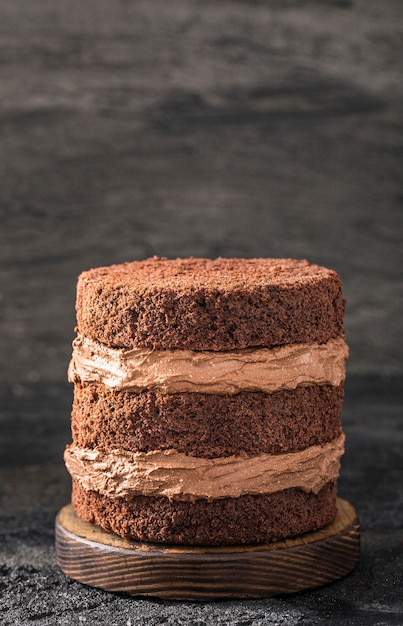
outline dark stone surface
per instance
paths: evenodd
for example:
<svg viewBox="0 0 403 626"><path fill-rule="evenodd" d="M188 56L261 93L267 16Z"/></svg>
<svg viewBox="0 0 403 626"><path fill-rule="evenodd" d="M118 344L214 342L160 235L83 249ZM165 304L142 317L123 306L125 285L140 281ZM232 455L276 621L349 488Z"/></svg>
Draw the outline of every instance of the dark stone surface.
<svg viewBox="0 0 403 626"><path fill-rule="evenodd" d="M15 0L0 3L0 607L0 624L74 625L183 624L385 625L402 623L402 423L401 416L403 259L402 162L402 13L400 0L271 0L267 2L191 0L85 0ZM90 589L67 579L55 565L53 524L56 512L69 500L70 484L61 459L69 434L71 391L65 381L74 324L75 283L79 272L90 267L152 256L277 256L304 257L335 269L342 277L348 302L346 318L347 338L351 348L345 413L346 447L339 492L358 509L362 523L362 558L359 568L344 580L311 592L260 601L191 604L131 598Z"/></svg>

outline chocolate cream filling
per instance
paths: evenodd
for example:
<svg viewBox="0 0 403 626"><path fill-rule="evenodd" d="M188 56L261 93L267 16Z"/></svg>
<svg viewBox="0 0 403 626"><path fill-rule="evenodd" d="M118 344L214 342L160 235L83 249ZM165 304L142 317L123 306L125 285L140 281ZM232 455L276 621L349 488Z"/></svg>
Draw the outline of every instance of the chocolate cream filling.
<svg viewBox="0 0 403 626"><path fill-rule="evenodd" d="M197 499L237 498L245 494L269 494L295 487L317 494L325 484L338 478L340 467L340 458L344 451L344 434L328 443L312 446L301 451L279 455L261 454L251 457L244 455L210 459L191 456L171 450L157 450L145 453L141 452L135 453L119 450L105 451L69 446L65 452L65 463L72 477L77 480L86 491L95 491L110 498L123 497L129 499L137 495L156 496L165 496L171 499L193 501Z"/></svg>
<svg viewBox="0 0 403 626"><path fill-rule="evenodd" d="M339 386L345 379L345 364L348 354L348 348L342 336L322 344L295 344L272 348L245 349L216 352L210 351L133 349L111 348L83 336L78 336L73 343L73 353L69 368L69 380L103 384L114 389L138 392L146 389L169 393L194 392L216 394L234 394L243 391L262 391L268 393L286 389L291 390L298 386L321 385Z"/></svg>

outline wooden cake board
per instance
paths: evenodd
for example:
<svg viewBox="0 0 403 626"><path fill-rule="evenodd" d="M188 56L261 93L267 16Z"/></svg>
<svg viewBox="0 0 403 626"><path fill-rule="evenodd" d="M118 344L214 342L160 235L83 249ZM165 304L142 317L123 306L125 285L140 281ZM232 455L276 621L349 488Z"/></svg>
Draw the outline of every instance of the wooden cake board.
<svg viewBox="0 0 403 626"><path fill-rule="evenodd" d="M318 531L304 534L293 539L262 545L211 547L178 546L162 544L141 543L124 539L83 521L75 514L71 504L61 509L56 520L56 551L58 563L63 572L72 578L87 585L115 592L123 592L139 596L151 596L172 600L214 600L234 598L261 598L313 588L341 578L352 570L358 562L360 549L359 519L353 506L345 500L337 498L337 518L330 524Z"/></svg>

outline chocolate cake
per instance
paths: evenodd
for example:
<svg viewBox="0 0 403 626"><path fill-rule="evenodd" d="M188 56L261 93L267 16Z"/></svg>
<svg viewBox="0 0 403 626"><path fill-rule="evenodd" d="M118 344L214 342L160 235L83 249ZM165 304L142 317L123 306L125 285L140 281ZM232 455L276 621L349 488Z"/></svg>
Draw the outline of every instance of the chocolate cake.
<svg viewBox="0 0 403 626"><path fill-rule="evenodd" d="M333 520L336 514L336 486L344 443L341 421L347 352L343 324L345 304L340 277L333 271L301 260L281 259L153 259L88 270L79 276L77 290L77 333L68 375L75 388L72 412L72 444L66 448L65 461L72 478L72 502L78 516L120 536L142 541L195 545L220 545L266 543L318 529Z"/></svg>

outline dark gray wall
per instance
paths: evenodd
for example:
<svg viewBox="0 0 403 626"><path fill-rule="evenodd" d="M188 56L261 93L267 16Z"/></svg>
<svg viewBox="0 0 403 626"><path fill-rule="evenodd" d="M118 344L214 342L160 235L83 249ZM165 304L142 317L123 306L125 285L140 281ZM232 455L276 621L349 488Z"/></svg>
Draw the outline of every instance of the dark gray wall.
<svg viewBox="0 0 403 626"><path fill-rule="evenodd" d="M150 256L287 256L307 259L336 269L343 279L348 305L346 320L348 342L351 346L350 373L401 375L402 293L402 50L403 12L400 0L224 2L203 1L57 0L18 0L0 3L0 132L1 290L0 381L64 381L73 336L75 284L79 272L90 267Z"/></svg>

